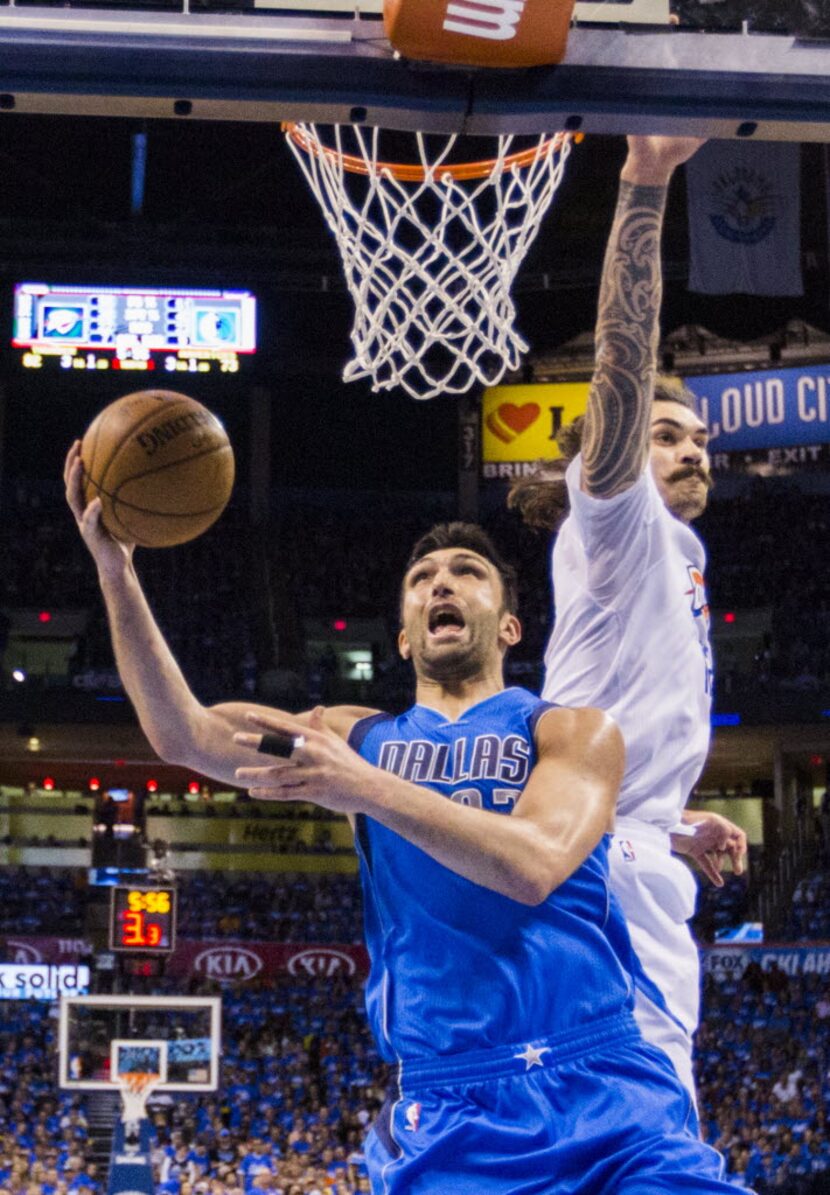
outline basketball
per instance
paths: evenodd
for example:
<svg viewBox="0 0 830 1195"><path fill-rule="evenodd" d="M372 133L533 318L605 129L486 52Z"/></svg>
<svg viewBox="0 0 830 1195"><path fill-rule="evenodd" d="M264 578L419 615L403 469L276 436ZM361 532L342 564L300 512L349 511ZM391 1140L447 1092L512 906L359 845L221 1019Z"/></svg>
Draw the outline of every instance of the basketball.
<svg viewBox="0 0 830 1195"><path fill-rule="evenodd" d="M235 470L233 452L223 425L218 418L200 403L184 394L163 390L146 390L127 395L106 406L87 428L81 447L86 501L101 497L103 526L116 538L146 547L168 547L195 539L217 520L231 496Z"/></svg>

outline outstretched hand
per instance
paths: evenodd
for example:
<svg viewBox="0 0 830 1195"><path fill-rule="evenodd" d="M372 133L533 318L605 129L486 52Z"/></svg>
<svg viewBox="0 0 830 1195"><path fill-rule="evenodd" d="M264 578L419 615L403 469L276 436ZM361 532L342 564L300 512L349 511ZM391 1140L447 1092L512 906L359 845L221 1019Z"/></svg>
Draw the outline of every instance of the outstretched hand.
<svg viewBox="0 0 830 1195"><path fill-rule="evenodd" d="M666 185L677 167L691 158L704 143L704 138L657 135L629 135L628 140L628 155L620 176L624 181L641 185Z"/></svg>
<svg viewBox="0 0 830 1195"><path fill-rule="evenodd" d="M711 811L684 815L695 830L693 835L671 834L672 850L695 861L710 881L719 888L725 884L721 868L727 859L731 862L733 872L737 875L743 875L747 850L747 835L742 829L728 819Z"/></svg>
<svg viewBox="0 0 830 1195"><path fill-rule="evenodd" d="M236 770L236 779L257 799L284 801L307 801L340 813L352 814L365 811L370 803L368 796L382 773L356 753L339 735L324 724L322 706L301 720L287 715L263 715L251 712L246 715L246 720L256 731L234 733L236 744L259 750L263 734L274 733L301 737L302 741L287 758L268 758L268 762L256 767L242 767Z"/></svg>
<svg viewBox="0 0 830 1195"><path fill-rule="evenodd" d="M76 440L69 449L64 466L64 479L67 502L75 518L78 528L100 571L123 571L125 564L131 560L135 546L116 539L105 529L101 517L102 506L100 498L96 497L87 504L84 492L84 470L81 455L81 442Z"/></svg>

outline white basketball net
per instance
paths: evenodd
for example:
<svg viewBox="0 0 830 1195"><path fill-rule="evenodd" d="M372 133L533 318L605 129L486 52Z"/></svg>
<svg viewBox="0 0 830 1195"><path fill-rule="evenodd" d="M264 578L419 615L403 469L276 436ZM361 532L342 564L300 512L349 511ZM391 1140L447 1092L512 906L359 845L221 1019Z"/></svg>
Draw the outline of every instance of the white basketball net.
<svg viewBox="0 0 830 1195"><path fill-rule="evenodd" d="M351 336L355 356L344 369L344 381L370 377L375 392L399 386L418 399L465 392L476 383L495 385L507 370L516 370L528 346L514 327L516 312L510 292L514 277L537 232L561 180L572 141L567 133L543 138L520 161L513 136L502 135L484 177L463 179L464 167L450 161L457 136L444 137L438 151L430 150L425 134L414 134L420 166L393 167L379 159L379 130L350 126L326 126L324 139L313 124L287 126L286 136L337 240L356 314Z"/></svg>
<svg viewBox="0 0 830 1195"><path fill-rule="evenodd" d="M159 1075L147 1073L123 1074L119 1079L121 1091L122 1109L121 1121L125 1124L134 1124L142 1120L146 1114L146 1104L149 1097L155 1089L160 1079Z"/></svg>

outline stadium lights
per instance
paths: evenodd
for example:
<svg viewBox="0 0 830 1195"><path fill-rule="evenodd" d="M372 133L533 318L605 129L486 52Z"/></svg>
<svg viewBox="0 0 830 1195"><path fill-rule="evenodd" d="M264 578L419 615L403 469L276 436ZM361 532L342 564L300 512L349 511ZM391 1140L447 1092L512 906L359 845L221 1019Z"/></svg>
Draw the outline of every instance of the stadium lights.
<svg viewBox="0 0 830 1195"><path fill-rule="evenodd" d="M38 621L43 624L51 622L52 618L52 614L46 610L41 610L38 615Z"/></svg>
<svg viewBox="0 0 830 1195"><path fill-rule="evenodd" d="M158 793L158 781L152 778L151 778L146 781L145 788L148 793Z"/></svg>
<svg viewBox="0 0 830 1195"><path fill-rule="evenodd" d="M201 786L198 781L194 780L190 780L187 785L187 793L191 795L195 795L199 794Z"/></svg>
<svg viewBox="0 0 830 1195"><path fill-rule="evenodd" d="M100 790L101 782L98 777L93 776L88 779L87 785L89 792L96 792Z"/></svg>
<svg viewBox="0 0 830 1195"><path fill-rule="evenodd" d="M55 782L54 778L50 776L47 776L42 779L41 788L45 791L54 791L55 787Z"/></svg>
<svg viewBox="0 0 830 1195"><path fill-rule="evenodd" d="M15 682L19 683L23 683L26 679L26 673L23 669L15 668L12 672L12 678Z"/></svg>

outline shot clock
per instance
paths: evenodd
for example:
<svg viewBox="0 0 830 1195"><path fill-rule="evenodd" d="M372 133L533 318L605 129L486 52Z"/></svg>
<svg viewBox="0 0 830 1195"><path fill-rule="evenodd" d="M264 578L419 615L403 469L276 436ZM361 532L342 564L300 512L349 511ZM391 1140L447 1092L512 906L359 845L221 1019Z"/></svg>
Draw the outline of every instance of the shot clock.
<svg viewBox="0 0 830 1195"><path fill-rule="evenodd" d="M117 885L112 888L110 911L110 949L131 954L168 953L173 950L175 943L176 890L171 887L159 887L149 888L133 886Z"/></svg>

